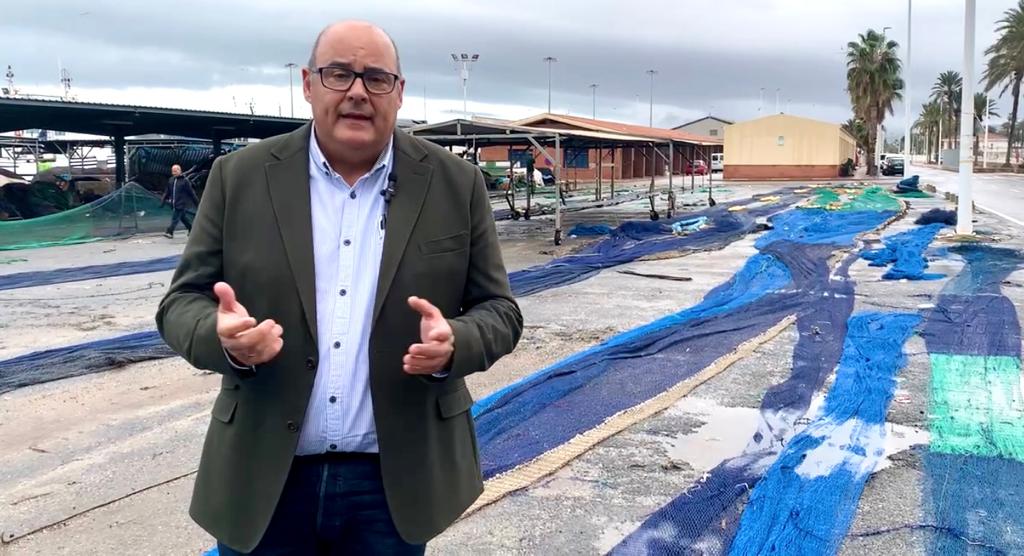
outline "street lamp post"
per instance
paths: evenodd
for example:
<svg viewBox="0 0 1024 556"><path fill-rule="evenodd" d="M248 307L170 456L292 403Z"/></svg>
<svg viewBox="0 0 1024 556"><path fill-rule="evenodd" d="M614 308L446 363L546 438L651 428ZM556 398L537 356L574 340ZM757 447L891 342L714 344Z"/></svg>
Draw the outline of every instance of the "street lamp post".
<svg viewBox="0 0 1024 556"><path fill-rule="evenodd" d="M903 101L905 110L905 128L904 157L908 165L911 158L911 97L911 18L912 12L911 8L912 0L907 0L907 28L906 61L904 70L905 80L905 88Z"/></svg>
<svg viewBox="0 0 1024 556"><path fill-rule="evenodd" d="M468 88L469 70L470 64L477 62L480 55L475 53L471 55L464 53L458 54L451 53L452 59L460 69L460 77L462 81L463 95L463 115L465 119L469 119L468 106Z"/></svg>
<svg viewBox="0 0 1024 556"><path fill-rule="evenodd" d="M961 129L959 155L959 178L957 220L957 233L961 235L969 235L973 233L973 206L971 182L973 175L973 153L971 149L974 131L974 92L975 10L976 0L965 0L963 64L961 115Z"/></svg>
<svg viewBox="0 0 1024 556"><path fill-rule="evenodd" d="M289 88L290 110L290 117L294 118L294 101L293 90L294 86L293 79L293 70L298 64L291 62L285 64L285 67L287 67L289 72Z"/></svg>
<svg viewBox="0 0 1024 556"><path fill-rule="evenodd" d="M542 60L547 63L548 67L548 88L547 109L547 113L551 113L551 95L552 73L552 63L557 62L557 58L549 56Z"/></svg>
<svg viewBox="0 0 1024 556"><path fill-rule="evenodd" d="M650 69L645 72L650 76L650 106L649 123L649 127L653 127L653 100L654 80L654 76L658 73L657 70Z"/></svg>
<svg viewBox="0 0 1024 556"><path fill-rule="evenodd" d="M596 90L599 85L595 83L588 86L592 89L592 119L596 120Z"/></svg>

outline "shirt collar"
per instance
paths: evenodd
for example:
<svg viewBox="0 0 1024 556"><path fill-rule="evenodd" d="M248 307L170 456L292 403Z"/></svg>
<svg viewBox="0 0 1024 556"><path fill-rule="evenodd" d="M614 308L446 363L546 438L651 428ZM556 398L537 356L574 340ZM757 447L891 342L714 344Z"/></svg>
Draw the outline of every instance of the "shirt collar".
<svg viewBox="0 0 1024 556"><path fill-rule="evenodd" d="M309 144L309 156L313 166L319 170L323 175L330 177L336 177L343 180L331 167L327 161L318 143L315 132L315 126L311 126L311 136ZM366 175L371 175L384 169L391 169L393 157L393 146L394 136L391 135L385 148L380 154L373 167ZM356 184L348 184L353 187Z"/></svg>

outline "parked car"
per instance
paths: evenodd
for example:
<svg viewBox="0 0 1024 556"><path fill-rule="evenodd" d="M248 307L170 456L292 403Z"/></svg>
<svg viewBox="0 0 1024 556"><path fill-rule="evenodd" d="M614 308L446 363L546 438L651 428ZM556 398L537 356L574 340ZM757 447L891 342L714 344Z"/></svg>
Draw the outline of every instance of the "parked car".
<svg viewBox="0 0 1024 556"><path fill-rule="evenodd" d="M686 162L684 165L684 175L707 175L709 170L706 162L702 160L697 160L692 162Z"/></svg>
<svg viewBox="0 0 1024 556"><path fill-rule="evenodd" d="M881 167L881 174L884 176L904 176L905 162L902 156L896 155L888 155Z"/></svg>
<svg viewBox="0 0 1024 556"><path fill-rule="evenodd" d="M711 153L711 168L712 172L724 172L724 153Z"/></svg>

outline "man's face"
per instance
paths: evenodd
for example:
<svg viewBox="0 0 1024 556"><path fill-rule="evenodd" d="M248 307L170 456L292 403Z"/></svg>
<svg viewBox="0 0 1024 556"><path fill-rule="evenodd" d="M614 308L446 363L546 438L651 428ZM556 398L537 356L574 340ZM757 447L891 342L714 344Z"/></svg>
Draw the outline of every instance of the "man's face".
<svg viewBox="0 0 1024 556"><path fill-rule="evenodd" d="M305 98L311 105L318 138L322 142L357 151L377 151L384 148L393 132L404 94L404 79L399 78L391 92L380 94L369 92L363 79L356 78L346 92L326 88L319 73L314 73L317 68L305 68L302 73ZM317 67L331 66L359 72L378 70L398 74L396 54L387 36L376 28L357 24L341 24L327 30L321 38L314 60Z"/></svg>
<svg viewBox="0 0 1024 556"><path fill-rule="evenodd" d="M180 175L181 175L182 171L180 166L178 165L173 165L171 168L171 174L176 177Z"/></svg>

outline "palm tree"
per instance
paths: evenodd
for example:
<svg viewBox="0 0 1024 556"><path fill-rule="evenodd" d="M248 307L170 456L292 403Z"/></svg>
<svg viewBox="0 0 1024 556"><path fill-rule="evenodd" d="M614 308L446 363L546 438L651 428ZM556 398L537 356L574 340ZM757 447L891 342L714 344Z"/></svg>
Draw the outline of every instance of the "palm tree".
<svg viewBox="0 0 1024 556"><path fill-rule="evenodd" d="M974 157L977 158L979 150L979 140L984 128L982 127L986 121L986 116L995 117L999 117L996 107L996 103L994 99L989 99L985 93L978 92L974 94Z"/></svg>
<svg viewBox="0 0 1024 556"><path fill-rule="evenodd" d="M922 105L921 113L915 125L924 131L926 138L926 151L927 160L932 161L932 151L933 147L938 155L938 132L943 115L942 110L936 101L931 101ZM931 139L934 132L935 138L934 143Z"/></svg>
<svg viewBox="0 0 1024 556"><path fill-rule="evenodd" d="M1017 6L1004 12L1004 17L998 21L996 30L999 36L995 43L985 50L985 54L989 57L983 77L986 91L990 91L1002 84L999 94L1000 98L1006 93L1007 89L1012 88L1013 101L1009 118L1008 143L1005 164L1010 164L1013 140L1015 135L1022 78L1024 78L1024 0L1018 0Z"/></svg>
<svg viewBox="0 0 1024 556"><path fill-rule="evenodd" d="M952 139L958 136L958 125L956 116L960 111L962 92L962 77L957 71L949 70L940 74L932 88L932 99L938 102L943 111L944 116L943 123L943 129L951 139L950 144L955 145Z"/></svg>
<svg viewBox="0 0 1024 556"><path fill-rule="evenodd" d="M868 153L869 137L867 128L862 120L856 117L849 119L841 126L843 130L850 134L855 140L858 148Z"/></svg>
<svg viewBox="0 0 1024 556"><path fill-rule="evenodd" d="M898 43L869 28L866 33L858 35L859 40L849 42L847 46L847 88L855 116L863 121L868 133L868 148L867 165L868 175L877 176L877 162L875 158L875 147L878 140L878 129L884 120L886 113L893 114L893 102L901 99L904 85L901 75L901 62L896 53Z"/></svg>

